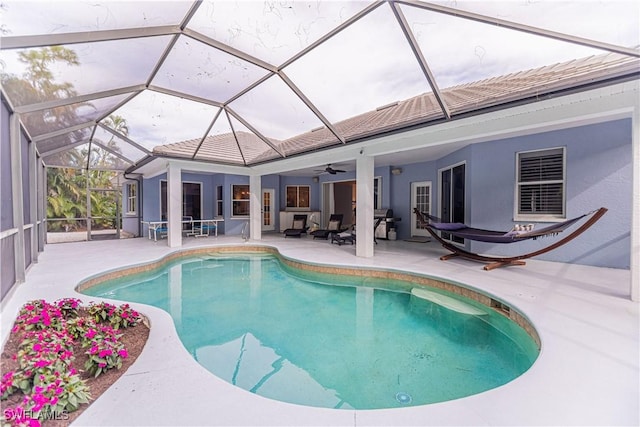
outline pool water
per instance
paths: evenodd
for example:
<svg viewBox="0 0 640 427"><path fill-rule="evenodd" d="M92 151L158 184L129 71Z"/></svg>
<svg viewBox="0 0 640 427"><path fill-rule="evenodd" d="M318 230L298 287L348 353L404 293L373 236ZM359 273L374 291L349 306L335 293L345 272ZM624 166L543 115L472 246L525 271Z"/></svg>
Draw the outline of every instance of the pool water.
<svg viewBox="0 0 640 427"><path fill-rule="evenodd" d="M483 311L482 315L463 314L427 300L411 296L411 283L359 277L330 275L290 269L270 254L198 256L170 262L160 269L102 283L83 292L90 295L153 305L170 313L186 348L201 365L227 382L262 396L286 402L318 407L368 409L401 407L426 404L460 398L500 386L519 376L531 366L539 353L535 342L523 329L493 310L469 299L463 302Z"/></svg>

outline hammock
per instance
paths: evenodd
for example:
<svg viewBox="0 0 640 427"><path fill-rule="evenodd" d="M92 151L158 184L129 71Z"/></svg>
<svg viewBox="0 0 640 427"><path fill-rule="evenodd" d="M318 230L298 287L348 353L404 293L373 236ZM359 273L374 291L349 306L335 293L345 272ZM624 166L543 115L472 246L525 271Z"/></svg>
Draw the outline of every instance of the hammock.
<svg viewBox="0 0 640 427"><path fill-rule="evenodd" d="M460 223L442 223L435 217L421 212L415 207L414 211L420 224L426 228L429 233L447 249L453 253L440 257L442 261L458 256L465 258L490 263L484 266L485 271L507 265L525 265L524 259L530 258L553 250L567 243L588 229L606 213L607 209L603 207L580 216L536 230L526 231L498 231L473 228ZM509 257L502 257L483 255L467 251L450 242L443 239L437 232L438 231L469 240L491 243L505 244L548 236L554 236L587 217L591 217L578 228L558 242L536 251L521 255Z"/></svg>

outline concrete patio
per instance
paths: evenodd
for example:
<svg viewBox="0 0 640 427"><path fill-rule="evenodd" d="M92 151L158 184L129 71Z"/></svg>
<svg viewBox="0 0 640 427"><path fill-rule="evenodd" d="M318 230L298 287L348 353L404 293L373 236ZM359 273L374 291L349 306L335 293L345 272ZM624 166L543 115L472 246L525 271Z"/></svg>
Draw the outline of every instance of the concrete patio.
<svg viewBox="0 0 640 427"><path fill-rule="evenodd" d="M261 241L248 243L275 246L285 257L317 263L388 268L433 275L470 286L503 299L527 315L539 332L542 342L541 354L531 369L509 384L471 397L425 406L386 410L337 410L299 406L267 399L231 385L212 375L196 362L181 344L170 316L157 308L135 304L136 308L148 316L152 325L149 340L142 354L130 369L73 423L78 426L185 425L629 425L640 425L640 338L639 305L629 299L630 271L529 260L526 267L513 267L484 272L479 264L462 260L439 261L437 257L445 252L436 244L395 241L379 241L373 258L357 258L353 246L339 246L308 238L294 239L266 233ZM27 301L38 298L50 300L73 296L88 302L93 299L76 293L73 288L84 278L119 267L155 260L175 250L167 247L165 241L154 242L144 238L121 240L82 242L49 245L29 271L25 282L16 286L2 306L2 339L4 343L19 307ZM245 245L239 236L183 239L183 248L211 245Z"/></svg>

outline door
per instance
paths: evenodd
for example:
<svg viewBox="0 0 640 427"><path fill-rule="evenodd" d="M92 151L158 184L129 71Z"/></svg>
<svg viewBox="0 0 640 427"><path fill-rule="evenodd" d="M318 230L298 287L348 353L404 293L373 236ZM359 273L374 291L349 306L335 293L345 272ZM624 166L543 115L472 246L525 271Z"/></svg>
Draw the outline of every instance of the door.
<svg viewBox="0 0 640 427"><path fill-rule="evenodd" d="M262 189L262 231L275 231L275 222L274 218L275 208L275 189Z"/></svg>
<svg viewBox="0 0 640 427"><path fill-rule="evenodd" d="M182 182L182 216L186 217L190 217L194 220L198 220L202 219L202 192L201 190L202 184L197 182ZM161 180L160 183L161 188L160 189L161 220L167 220L167 180Z"/></svg>
<svg viewBox="0 0 640 427"><path fill-rule="evenodd" d="M100 188L90 188L87 196L88 225L87 230L89 235L88 240L96 240L119 239L121 230L120 215L120 192L117 190Z"/></svg>
<svg viewBox="0 0 640 427"><path fill-rule="evenodd" d="M417 208L421 212L431 214L431 182L427 181L421 182L411 182L411 236L428 236L429 234L425 227L420 224L416 215L413 211L413 208Z"/></svg>
<svg viewBox="0 0 640 427"><path fill-rule="evenodd" d="M440 213L441 221L446 222L454 222L465 223L465 163L462 163L440 170ZM457 243L463 243L464 239L452 236L448 233L442 233L442 237Z"/></svg>

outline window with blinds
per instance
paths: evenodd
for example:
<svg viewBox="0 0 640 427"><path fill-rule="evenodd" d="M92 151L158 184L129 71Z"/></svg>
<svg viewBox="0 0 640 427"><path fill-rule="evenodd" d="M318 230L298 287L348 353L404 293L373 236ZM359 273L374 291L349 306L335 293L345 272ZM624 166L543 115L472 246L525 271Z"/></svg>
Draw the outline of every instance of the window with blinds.
<svg viewBox="0 0 640 427"><path fill-rule="evenodd" d="M544 217L565 218L565 148L556 148L547 150L523 152L517 153L517 215L523 217Z"/></svg>

